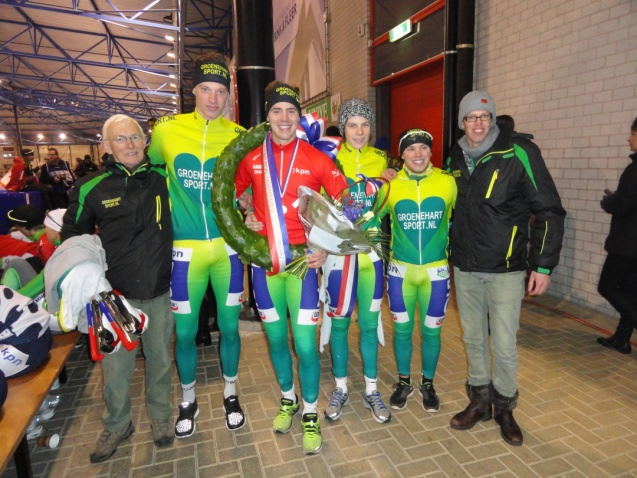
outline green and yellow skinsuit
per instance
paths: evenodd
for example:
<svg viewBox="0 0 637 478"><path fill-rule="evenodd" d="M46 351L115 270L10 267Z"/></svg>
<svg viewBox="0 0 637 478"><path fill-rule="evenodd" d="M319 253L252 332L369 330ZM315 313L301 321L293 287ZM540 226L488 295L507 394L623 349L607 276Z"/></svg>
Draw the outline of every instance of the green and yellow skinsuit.
<svg viewBox="0 0 637 478"><path fill-rule="evenodd" d="M358 322L360 329L360 344L364 376L376 380L377 372L378 338L377 331L384 284L383 273L384 269L382 260L375 254L357 254L358 263L352 290L355 295L343 308L337 303L343 289L340 280L339 271L331 271L331 263L343 257L329 256L324 267L324 282L327 291L326 306L331 317L330 349L332 356L332 372L336 378L346 378L349 353L347 337L354 305L358 303ZM340 149L336 159L337 165L351 185L360 179L356 174L363 174L368 177L380 177L382 172L387 168L387 157L386 153L368 145L361 149L354 148L346 141ZM364 182L351 187L350 192L353 199L365 204L364 213L373 205L375 197L366 195ZM380 218L369 222L366 226L380 228Z"/></svg>
<svg viewBox="0 0 637 478"><path fill-rule="evenodd" d="M218 326L221 332L220 345L221 364L224 375L231 377L237 376L240 347L238 328L240 305L243 295L243 280L244 268L236 253L225 243L218 230L211 207L211 185L213 170L218 157L227 144L245 129L221 116L213 120L207 120L196 112L160 118L155 125L148 153L152 163L165 164L168 176L168 187L171 203L171 215L174 234L173 251L173 265L171 281L171 302L176 324L176 358L181 383L185 384L194 383L197 363L196 337L200 307L210 281L217 301Z"/></svg>
<svg viewBox="0 0 637 478"><path fill-rule="evenodd" d="M414 174L405 168L391 181L389 195L381 214L390 213L392 234L391 251L391 260L388 266L388 298L394 326L394 349L399 376L409 376L412 351L412 338L415 322L415 308L418 303L422 340L421 355L422 375L433 380L440 352L440 334L449 296L450 278L448 263L448 247L449 225L452 209L455 204L457 192L454 177L430 164L422 174Z"/></svg>

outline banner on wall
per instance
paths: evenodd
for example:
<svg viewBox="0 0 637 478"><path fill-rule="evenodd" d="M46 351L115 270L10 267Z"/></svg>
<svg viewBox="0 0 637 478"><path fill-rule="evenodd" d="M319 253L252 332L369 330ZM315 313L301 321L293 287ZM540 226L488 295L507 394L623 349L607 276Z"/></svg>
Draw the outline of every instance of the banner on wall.
<svg viewBox="0 0 637 478"><path fill-rule="evenodd" d="M327 123L336 123L338 119L338 113L341 101L340 93L323 99L308 105L303 110L304 114L316 112L321 117L327 118Z"/></svg>
<svg viewBox="0 0 637 478"><path fill-rule="evenodd" d="M274 23L273 28L276 78L287 83L299 86L302 99L309 99L321 94L327 90L326 26L326 0L273 0L273 13Z"/></svg>

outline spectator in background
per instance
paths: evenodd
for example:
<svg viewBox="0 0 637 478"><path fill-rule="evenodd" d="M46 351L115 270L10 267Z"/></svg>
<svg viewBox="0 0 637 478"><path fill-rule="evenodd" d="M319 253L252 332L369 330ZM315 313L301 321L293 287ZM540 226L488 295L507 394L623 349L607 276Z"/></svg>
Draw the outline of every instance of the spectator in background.
<svg viewBox="0 0 637 478"><path fill-rule="evenodd" d="M34 157L34 150L29 148L21 149L21 155L14 158L12 167L8 174L9 176L9 181L4 186L5 189L11 191L21 191L27 184L31 180L35 177L31 169L30 164Z"/></svg>
<svg viewBox="0 0 637 478"><path fill-rule="evenodd" d="M4 271L0 282L30 298L34 298L44 292L44 273L43 268L61 241L60 235L65 209L57 209L48 211L44 216L34 205L22 205L9 212L8 216L21 235L30 242L26 243L21 240L14 242L14 246L18 243L35 245L34 257L21 256L8 261L4 265ZM3 237L1 249L11 244Z"/></svg>
<svg viewBox="0 0 637 478"><path fill-rule="evenodd" d="M375 148L385 152L389 153L390 148L390 144L389 139L385 136L380 136L375 140L374 145Z"/></svg>
<svg viewBox="0 0 637 478"><path fill-rule="evenodd" d="M628 139L629 146L632 153L630 157L631 161L620 176L619 182L616 192L605 189L605 195L601 201L601 206L604 211L612 215L609 234L605 243L605 248L608 254L602 269L597 290L621 316L614 335L607 337L600 337L596 340L602 346L612 348L623 354L629 354L631 350L630 339L634 329L637 325L637 117L631 125L631 133Z"/></svg>
<svg viewBox="0 0 637 478"><path fill-rule="evenodd" d="M332 125L327 127L325 131L325 135L328 136L339 138L341 138L341 133L338 127L339 126Z"/></svg>
<svg viewBox="0 0 637 478"><path fill-rule="evenodd" d="M157 118L153 117L149 117L147 121L148 128L147 133L148 136L145 151L145 153L148 153L148 151L152 137L152 132L157 121Z"/></svg>
<svg viewBox="0 0 637 478"><path fill-rule="evenodd" d="M42 166L40 173L40 180L41 184L46 185L50 188L51 193L50 195L53 208L66 208L68 205L68 194L73 185L74 180L72 174L71 169L67 161L64 160L60 157L57 148L49 148L47 157L46 164Z"/></svg>
<svg viewBox="0 0 637 478"><path fill-rule="evenodd" d="M77 158L79 161L74 171L76 177L80 178L92 172L97 171L98 167L93 163L91 155L86 154L83 159Z"/></svg>
<svg viewBox="0 0 637 478"><path fill-rule="evenodd" d="M151 117L147 119L148 131L149 139L152 132L152 131L154 128L157 118L153 117Z"/></svg>
<svg viewBox="0 0 637 478"><path fill-rule="evenodd" d="M515 122L513 117L509 115L503 114L505 115L498 115L496 118L496 125L501 129L507 129L511 134L513 138L518 137L529 139L534 139L534 135L527 133L520 133L515 131Z"/></svg>
<svg viewBox="0 0 637 478"><path fill-rule="evenodd" d="M50 210L55 208L53 201L52 201L50 189L46 186L41 184L36 173L39 168L32 168L31 164L35 155L34 149L27 148L22 150L21 153L25 164L23 180L24 182L20 190L25 192L36 191L40 193L42 198L45 210Z"/></svg>
<svg viewBox="0 0 637 478"><path fill-rule="evenodd" d="M104 123L102 145L109 155L103 173L81 179L71 193L69 209L65 216L62 231L62 239L93 233L97 227L106 256L107 267L106 278L113 288L121 292L133 306L144 311L149 318L149 326L141 337L145 357L146 385L146 406L155 445L161 447L171 444L174 439L171 417L171 370L172 362L170 347L174 324L169 301L172 232L165 169L152 165L144 152L145 136L138 122L126 115L114 115ZM92 463L102 462L114 454L119 444L133 433L130 388L136 361L136 350L121 349L106 356L102 361L106 407L102 420L104 429L90 457Z"/></svg>
<svg viewBox="0 0 637 478"><path fill-rule="evenodd" d="M391 154L390 149L390 142L387 136L380 136L375 140L374 145L375 148L385 152L387 155L388 160L388 164L394 169L398 171L402 168L403 162L403 158L396 158Z"/></svg>

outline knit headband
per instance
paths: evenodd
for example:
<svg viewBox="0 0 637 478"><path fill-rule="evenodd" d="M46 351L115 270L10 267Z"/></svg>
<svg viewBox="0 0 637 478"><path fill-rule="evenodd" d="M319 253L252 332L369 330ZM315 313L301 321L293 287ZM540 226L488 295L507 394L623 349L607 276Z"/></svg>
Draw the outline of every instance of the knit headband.
<svg viewBox="0 0 637 478"><path fill-rule="evenodd" d="M286 102L292 104L298 111L300 117L301 115L300 97L296 90L287 84L281 83L266 93L267 95L265 99L265 114L267 115L272 106L279 102Z"/></svg>
<svg viewBox="0 0 637 478"><path fill-rule="evenodd" d="M433 141L431 134L424 130L420 129L411 129L406 132L400 137L399 144L399 149L401 157L406 148L414 144L421 143L428 145L431 149Z"/></svg>
<svg viewBox="0 0 637 478"><path fill-rule="evenodd" d="M211 60L199 60L195 62L194 80L193 84L195 86L203 82L213 82L221 84L229 89L230 85L230 75L227 66L222 62Z"/></svg>

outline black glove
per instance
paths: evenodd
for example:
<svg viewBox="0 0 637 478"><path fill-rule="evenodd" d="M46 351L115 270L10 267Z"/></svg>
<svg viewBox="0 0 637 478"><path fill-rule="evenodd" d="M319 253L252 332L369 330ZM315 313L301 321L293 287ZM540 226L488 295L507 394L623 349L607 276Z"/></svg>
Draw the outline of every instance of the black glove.
<svg viewBox="0 0 637 478"><path fill-rule="evenodd" d="M605 194L600 202L600 205L603 210L608 213L611 213L611 206L613 198L615 194L615 193L607 189L604 190Z"/></svg>

